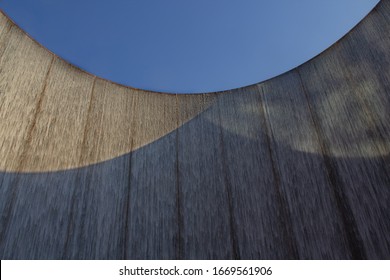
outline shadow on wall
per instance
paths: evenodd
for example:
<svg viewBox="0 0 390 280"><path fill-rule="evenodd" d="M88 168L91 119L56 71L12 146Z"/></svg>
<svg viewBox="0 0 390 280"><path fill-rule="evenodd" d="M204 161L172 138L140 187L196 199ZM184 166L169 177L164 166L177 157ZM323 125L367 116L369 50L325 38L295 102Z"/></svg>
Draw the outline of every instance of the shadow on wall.
<svg viewBox="0 0 390 280"><path fill-rule="evenodd" d="M353 258L389 258L390 235L389 214L389 143L378 128L388 131L387 114L376 109L387 110L383 89L371 90L371 104L363 94L368 81L359 75L360 83L354 83L355 90L346 90L341 81L349 80L328 71L321 71L321 80L311 74L319 65L301 68L267 83L238 90L233 93L219 94L209 103L204 100L205 96L195 96L197 104L207 104L206 110L163 137L128 154L101 163L66 171L31 173L1 173L1 245L2 258L51 259L126 259L221 259L240 258L247 259L312 258L316 259ZM184 115L195 106L186 100L176 107L181 110L177 115ZM311 84L302 81L318 79Z"/></svg>

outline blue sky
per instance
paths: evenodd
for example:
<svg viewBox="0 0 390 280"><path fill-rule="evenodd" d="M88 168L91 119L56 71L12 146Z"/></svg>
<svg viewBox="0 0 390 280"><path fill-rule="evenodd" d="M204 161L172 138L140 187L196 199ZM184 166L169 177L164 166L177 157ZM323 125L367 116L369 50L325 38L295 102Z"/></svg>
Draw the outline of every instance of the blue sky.
<svg viewBox="0 0 390 280"><path fill-rule="evenodd" d="M132 87L155 91L177 93L194 93L218 91L240 87L260 82L285 72L303 63L327 48L339 39L355 25L374 7L378 0L188 0L115 0L109 1L87 0L4 0L0 2L0 8L35 39L52 51L66 60L95 75Z"/></svg>

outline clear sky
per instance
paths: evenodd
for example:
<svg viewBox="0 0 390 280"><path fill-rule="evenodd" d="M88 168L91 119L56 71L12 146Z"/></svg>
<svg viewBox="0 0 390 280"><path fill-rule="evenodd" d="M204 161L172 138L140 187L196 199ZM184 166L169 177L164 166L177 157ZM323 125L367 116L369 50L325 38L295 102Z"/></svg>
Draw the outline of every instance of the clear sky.
<svg viewBox="0 0 390 280"><path fill-rule="evenodd" d="M260 82L285 72L303 63L327 48L339 39L355 25L374 7L378 0L168 0L115 0L109 1L87 0L1 0L0 8L35 39L52 51L66 60L93 74L128 86L156 91L176 93L194 93L218 91L240 87Z"/></svg>

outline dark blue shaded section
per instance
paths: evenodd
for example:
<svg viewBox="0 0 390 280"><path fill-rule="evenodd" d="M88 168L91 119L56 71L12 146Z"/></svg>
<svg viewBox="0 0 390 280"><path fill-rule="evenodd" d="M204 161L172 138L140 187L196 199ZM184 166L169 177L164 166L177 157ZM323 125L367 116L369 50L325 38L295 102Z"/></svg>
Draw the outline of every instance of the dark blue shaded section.
<svg viewBox="0 0 390 280"><path fill-rule="evenodd" d="M276 143L272 143L272 149L293 159L303 158L310 162L316 162L322 167L315 172L327 174L326 168L336 168L333 174L334 187L343 194L342 198L355 198L357 193L365 194L364 185L339 174L336 166L348 164L350 170L358 170L363 167L369 168L374 179L356 175L359 180L374 180L377 184L372 186L376 196L366 196L364 205L350 205L356 203L349 199L343 200L343 209L352 207L355 214L341 213L335 200L325 198L321 192L300 190L299 201L295 199L302 182L316 178L294 178L296 190L282 189L289 184L283 182L283 168L272 173L274 163L270 157L262 158L256 153L248 154L248 150L254 147L266 151L268 144L246 138L223 131L223 149L229 148L226 155L217 149L212 156L194 145L177 151L175 138L196 126L196 132L207 137L210 145L220 145L220 139L210 139L209 131L219 131L219 127L196 117L186 128L182 128L151 144L134 152L103 163L68 171L30 174L0 173L0 202L1 210L0 259L125 259L221 259L232 258L255 259L317 258L324 259L348 259L353 257L351 244L361 249L366 258L365 240L373 241L368 235L351 243L343 232L351 228L340 219L340 214L345 214L374 236L380 237L379 244L383 250L371 251L368 258L390 259L389 245L389 205L376 199L388 197L388 190L382 188L388 177L382 161L389 163L390 158L325 158L320 155L298 152ZM294 215L294 202L298 208L300 201L322 201L317 216L333 218L332 226L327 219L316 221L317 225L323 223L321 233L312 240L309 233L295 234L290 225L303 224L304 228L316 230L307 218L310 208ZM359 211L366 212L368 206L380 210L366 225L359 215ZM241 164L243 160L234 157L246 152L245 161L251 165ZM329 235L334 242L329 249L327 242ZM330 184L326 178L316 186ZM278 165L283 165L284 160L279 158ZM370 227L374 224L382 224L382 227ZM320 255L323 250L328 251L327 255ZM259 139L268 138L259 134ZM331 167L326 167L326 162L330 162ZM297 254L293 250L307 253ZM334 231L335 226L341 230Z"/></svg>

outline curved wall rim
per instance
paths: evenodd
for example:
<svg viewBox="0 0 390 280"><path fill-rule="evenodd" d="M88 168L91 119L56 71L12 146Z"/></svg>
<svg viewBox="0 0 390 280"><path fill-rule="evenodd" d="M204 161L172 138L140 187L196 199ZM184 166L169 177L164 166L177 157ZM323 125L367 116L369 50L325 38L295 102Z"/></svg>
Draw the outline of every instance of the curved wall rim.
<svg viewBox="0 0 390 280"><path fill-rule="evenodd" d="M217 93L198 95L170 95L139 91L128 87L124 87L86 73L68 64L39 45L5 17L1 15L0 46L2 75L0 85L0 90L6 94L0 97L1 105L0 116L3 120L0 125L1 158L0 169L9 172L36 172L66 170L106 161L136 150L168 135L195 118L209 118L208 114L201 113L215 110L224 99L234 98L241 104L239 95L259 94L259 89L285 79L288 73L262 83L240 89ZM365 25L368 31L379 27L372 23L371 18L362 22L357 30L353 31L345 38L318 57L290 72L295 73L316 64L324 66L334 64L336 57L342 61L348 58L333 55L353 42L364 39ZM388 42L365 42L365 48L383 48ZM236 126L244 119L237 115L227 123ZM312 152L304 146L289 143L292 148L306 152ZM340 146L339 156L349 156L353 154L343 152ZM351 76L357 85L362 82ZM346 69L335 69L341 73ZM385 3L380 10L386 9ZM229 126L223 128L232 131ZM236 129L234 133L242 133ZM375 155L384 153L379 151Z"/></svg>

